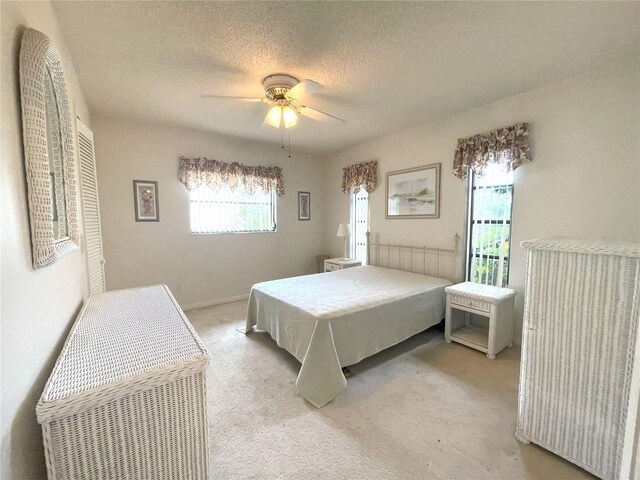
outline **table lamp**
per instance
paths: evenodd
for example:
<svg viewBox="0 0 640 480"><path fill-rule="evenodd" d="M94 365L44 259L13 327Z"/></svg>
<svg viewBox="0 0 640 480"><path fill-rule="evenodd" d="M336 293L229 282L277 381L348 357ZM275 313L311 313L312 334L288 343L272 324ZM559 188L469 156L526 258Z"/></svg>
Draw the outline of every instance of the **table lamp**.
<svg viewBox="0 0 640 480"><path fill-rule="evenodd" d="M347 258L347 248L348 238L351 234L351 228L350 224L342 223L338 226L337 237L344 237L344 253L343 251L344 256L343 256L342 260L346 260Z"/></svg>

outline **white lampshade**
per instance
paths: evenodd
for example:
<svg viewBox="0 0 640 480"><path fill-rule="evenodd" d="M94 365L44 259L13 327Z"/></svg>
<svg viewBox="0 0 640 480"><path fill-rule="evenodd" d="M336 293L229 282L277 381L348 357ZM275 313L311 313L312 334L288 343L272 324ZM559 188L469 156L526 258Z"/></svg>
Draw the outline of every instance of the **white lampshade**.
<svg viewBox="0 0 640 480"><path fill-rule="evenodd" d="M268 124L274 127L279 128L282 122L282 117L283 111L282 106L276 105L269 111L267 115L267 120L266 118Z"/></svg>
<svg viewBox="0 0 640 480"><path fill-rule="evenodd" d="M338 228L337 235L337 237L346 237L351 235L351 225L349 224L341 223Z"/></svg>
<svg viewBox="0 0 640 480"><path fill-rule="evenodd" d="M288 105L283 108L283 116L284 126L285 128L289 128L295 126L297 123L297 116L295 111Z"/></svg>

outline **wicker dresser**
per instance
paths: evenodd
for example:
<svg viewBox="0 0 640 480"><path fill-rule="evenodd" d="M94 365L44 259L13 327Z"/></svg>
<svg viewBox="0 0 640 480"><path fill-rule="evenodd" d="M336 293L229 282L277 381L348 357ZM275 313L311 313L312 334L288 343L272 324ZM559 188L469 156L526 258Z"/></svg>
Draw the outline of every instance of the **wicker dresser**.
<svg viewBox="0 0 640 480"><path fill-rule="evenodd" d="M156 286L108 292L92 296L85 304L63 348L36 409L37 417L42 426L49 479L203 479L209 476L208 455L205 370L209 362L209 354L166 286Z"/></svg>
<svg viewBox="0 0 640 480"><path fill-rule="evenodd" d="M640 392L640 243L630 241L602 242L553 237L523 242L522 246L528 249L518 416L516 436L520 441L536 443L602 478L640 479L638 468L637 421Z"/></svg>

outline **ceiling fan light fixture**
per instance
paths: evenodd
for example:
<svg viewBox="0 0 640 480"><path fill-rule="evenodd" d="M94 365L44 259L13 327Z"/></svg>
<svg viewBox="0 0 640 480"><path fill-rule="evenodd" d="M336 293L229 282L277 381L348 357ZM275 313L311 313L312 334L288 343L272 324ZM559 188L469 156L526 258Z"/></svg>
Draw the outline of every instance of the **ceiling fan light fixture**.
<svg viewBox="0 0 640 480"><path fill-rule="evenodd" d="M267 117L267 123L275 128L279 128L282 122L283 109L280 105L276 105L268 112Z"/></svg>
<svg viewBox="0 0 640 480"><path fill-rule="evenodd" d="M276 101L284 99L287 92L299 82L296 78L286 74L274 74L268 76L263 80L263 84L266 98L272 101Z"/></svg>
<svg viewBox="0 0 640 480"><path fill-rule="evenodd" d="M288 105L283 108L283 114L284 124L285 128L289 128L295 126L297 123L297 115L295 111L291 106Z"/></svg>

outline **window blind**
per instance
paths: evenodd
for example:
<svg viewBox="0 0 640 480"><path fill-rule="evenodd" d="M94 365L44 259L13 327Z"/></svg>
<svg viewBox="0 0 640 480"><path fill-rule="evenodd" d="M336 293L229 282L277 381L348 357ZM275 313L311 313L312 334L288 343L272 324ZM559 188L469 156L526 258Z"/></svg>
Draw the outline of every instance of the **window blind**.
<svg viewBox="0 0 640 480"><path fill-rule="evenodd" d="M250 196L244 189L238 188L233 190L226 184L217 193L205 184L189 192L191 232L200 234L215 233L264 232L271 232L276 230L276 195L273 189L267 192L259 191Z"/></svg>

